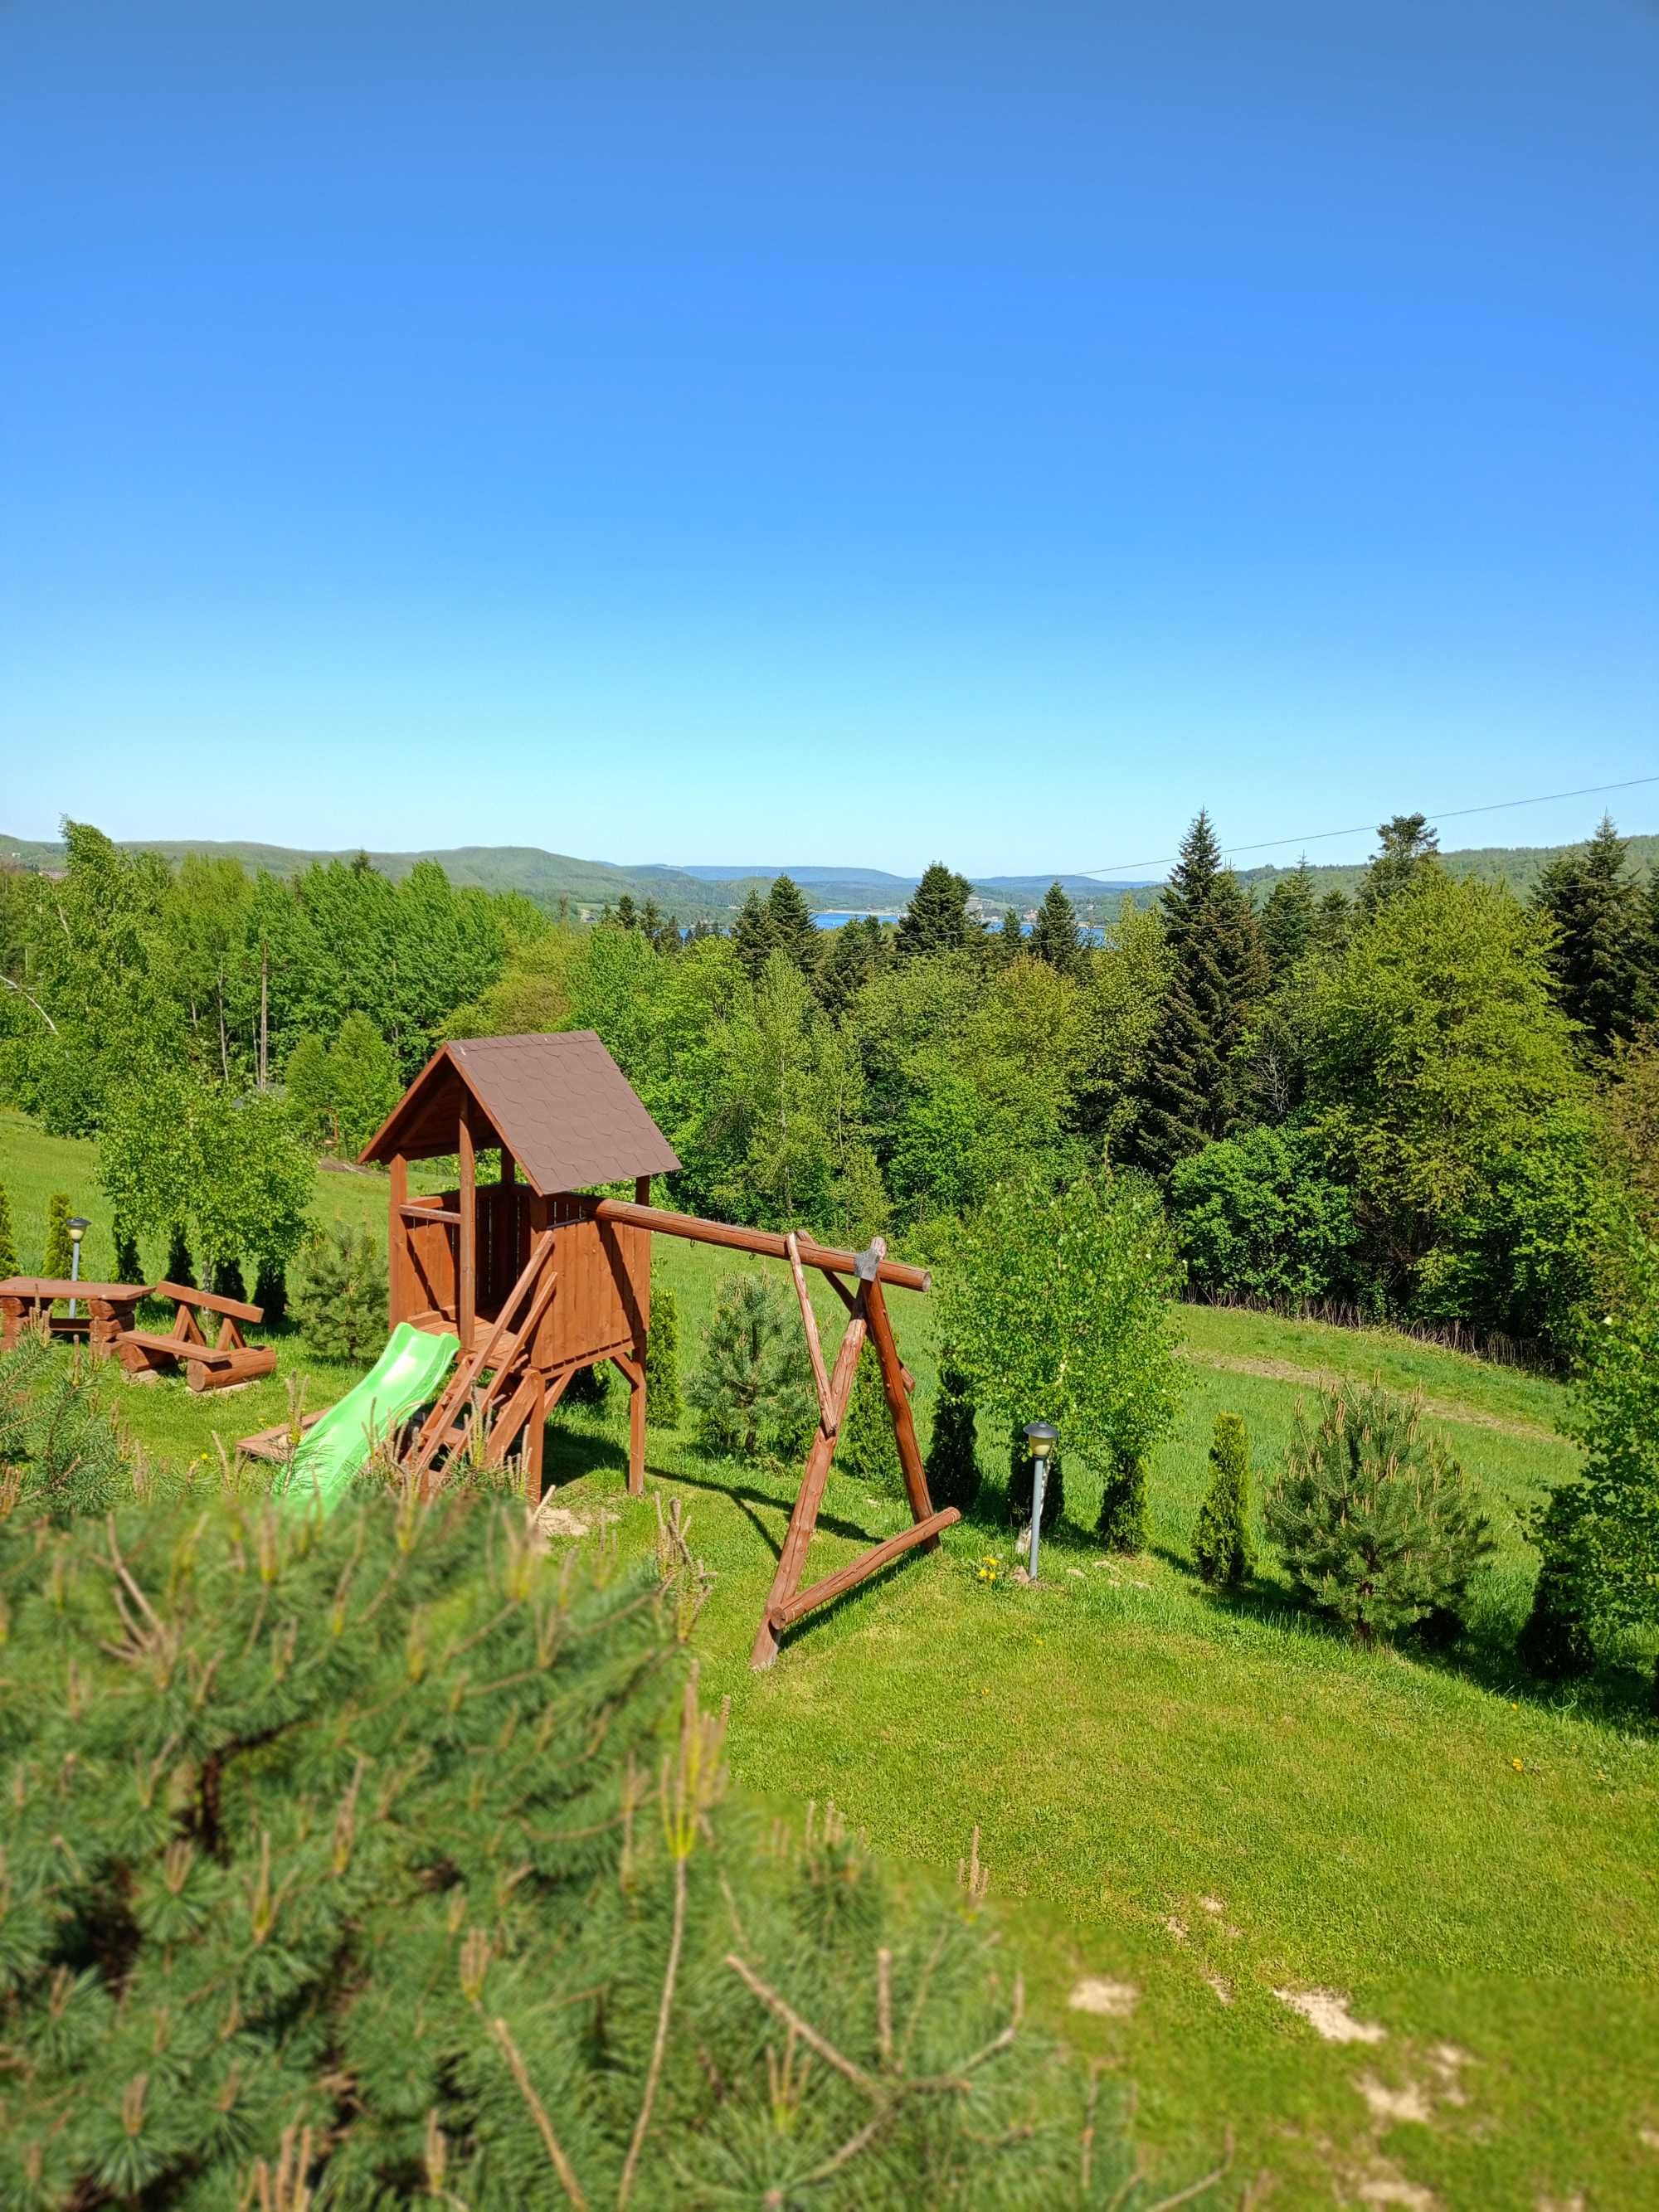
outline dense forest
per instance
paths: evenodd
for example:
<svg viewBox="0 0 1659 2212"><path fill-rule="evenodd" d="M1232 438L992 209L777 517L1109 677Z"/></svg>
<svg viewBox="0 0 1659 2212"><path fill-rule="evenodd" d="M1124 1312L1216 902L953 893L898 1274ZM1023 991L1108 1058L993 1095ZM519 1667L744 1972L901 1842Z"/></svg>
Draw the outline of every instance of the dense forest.
<svg viewBox="0 0 1659 2212"><path fill-rule="evenodd" d="M1659 1189L1659 878L1638 877L1611 823L1547 868L1530 898L1445 870L1421 817L1395 817L1352 899L1291 872L1259 901L1223 866L1212 823L1200 813L1156 907L1126 902L1097 944L1056 884L1028 931L973 921L965 878L935 864L896 926L866 920L824 932L788 877L750 895L730 933L682 928L626 895L593 927L557 921L520 896L456 887L430 862L392 883L362 857L281 878L220 859L167 863L70 823L62 876L0 874L0 1092L56 1132L102 1137L106 1192L125 1231L188 1224L200 1267L279 1268L301 1232L309 1156L356 1152L434 1045L447 1036L590 1026L603 1036L686 1163L674 1197L688 1207L859 1240L875 1231L933 1255L1002 1182L1037 1170L1059 1187L1102 1164L1151 1176L1172 1217L1191 1292L1448 1326L1562 1361L1632 1219L1651 1225Z"/></svg>

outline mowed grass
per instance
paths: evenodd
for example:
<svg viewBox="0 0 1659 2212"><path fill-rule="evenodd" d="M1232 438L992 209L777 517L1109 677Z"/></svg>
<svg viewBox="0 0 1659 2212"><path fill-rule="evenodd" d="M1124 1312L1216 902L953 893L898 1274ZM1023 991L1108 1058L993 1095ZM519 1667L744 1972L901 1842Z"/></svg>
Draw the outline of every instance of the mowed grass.
<svg viewBox="0 0 1659 2212"><path fill-rule="evenodd" d="M730 1765L738 1784L783 1809L831 1798L911 1880L949 1887L973 1828L1042 2017L1135 2085L1138 2134L1161 2179L1182 2186L1234 2145L1224 2203L1271 2174L1273 2205L1659 2206L1659 1758L1634 1645L1582 1692L1541 1697L1508 1656L1535 1569L1520 1516L1574 1466L1559 1386L1395 1337L1194 1309L1183 1315L1192 1365L1180 1425L1153 1462L1153 1551L1141 1560L1105 1560L1086 1538L1096 1498L1074 1471L1067 1517L1033 1589L976 1580L976 1559L1011 1547L994 1522L969 1526L793 1631L775 1669L753 1676L746 1659L796 1486L796 1471L705 1459L687 1431L651 1431L648 1486L687 1501L693 1544L717 1577L696 1636L706 1695L731 1697ZM1422 1389L1447 1440L1486 1490L1498 1549L1477 1590L1472 1642L1448 1658L1359 1650L1300 1613L1273 1561L1247 1602L1212 1601L1185 1565L1216 1413L1245 1416L1259 1484L1272 1475L1311 1377L1340 1372ZM643 1557L654 1540L654 1507L625 1497L625 1394L617 1382L606 1410L563 1413L549 1436L548 1474L599 1541ZM277 1418L287 1401L281 1378L216 1401L169 1382L142 1391L109 1377L111 1397L151 1450L189 1456ZM902 1500L832 1475L808 1572L821 1575L905 1522ZM22 1166L41 1141L24 1126L0 1122L0 1173L13 1189L65 1188L97 1222L88 1146ZM658 1271L677 1291L687 1367L731 1258L659 1239ZM933 1302L896 1294L890 1303L927 1435L936 1365ZM1275 1993L1332 1990L1376 2041L1326 2042ZM319 1176L319 1208L384 1226L383 1181ZM291 1334L283 1359L319 1406L355 1378L317 1364ZM1099 2018L1066 2003L1085 1975L1136 1992L1124 2017ZM840 1308L826 1294L820 1316L833 1344Z"/></svg>

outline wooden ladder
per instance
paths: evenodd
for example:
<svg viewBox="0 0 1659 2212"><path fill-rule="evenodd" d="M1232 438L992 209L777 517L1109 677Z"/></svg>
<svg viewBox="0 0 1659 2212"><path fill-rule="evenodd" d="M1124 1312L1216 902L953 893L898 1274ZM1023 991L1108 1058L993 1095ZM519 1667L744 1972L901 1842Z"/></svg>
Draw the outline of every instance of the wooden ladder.
<svg viewBox="0 0 1659 2212"><path fill-rule="evenodd" d="M555 1232L550 1229L532 1235L527 1263L501 1307L488 1337L475 1352L465 1354L401 1462L406 1473L422 1478L428 1494L437 1486L431 1472L439 1451L447 1447L452 1455L476 1434L528 1344L553 1295L557 1275L549 1264L554 1249ZM490 1378L480 1389L477 1385L487 1369ZM522 1306L524 1317L514 1325L512 1317Z"/></svg>

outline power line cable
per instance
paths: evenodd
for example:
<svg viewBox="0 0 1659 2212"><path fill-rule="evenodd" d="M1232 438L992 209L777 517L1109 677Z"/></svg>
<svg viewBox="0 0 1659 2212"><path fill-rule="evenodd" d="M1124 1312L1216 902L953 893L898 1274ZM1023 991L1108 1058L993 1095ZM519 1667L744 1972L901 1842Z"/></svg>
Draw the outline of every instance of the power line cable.
<svg viewBox="0 0 1659 2212"><path fill-rule="evenodd" d="M1441 822L1556 801L1615 792L1659 782L1659 775L1650 775L1601 786L1453 810L1433 810L1430 817L1437 825ZM1374 832L1376 825L1371 822L1343 829L1223 847L1223 855L1274 849ZM1173 866L1181 859L1179 854L1159 858L1109 864L1078 872L1085 876L1115 874L1128 869Z"/></svg>

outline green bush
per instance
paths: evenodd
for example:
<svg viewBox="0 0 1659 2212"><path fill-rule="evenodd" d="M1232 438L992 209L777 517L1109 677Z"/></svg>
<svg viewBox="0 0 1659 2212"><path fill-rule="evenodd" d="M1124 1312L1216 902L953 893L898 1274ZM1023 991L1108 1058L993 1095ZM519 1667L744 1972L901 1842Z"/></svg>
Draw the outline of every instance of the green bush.
<svg viewBox="0 0 1659 2212"><path fill-rule="evenodd" d="M15 1246L9 1194L4 1185L0 1183L0 1279L16 1275L21 1272Z"/></svg>
<svg viewBox="0 0 1659 2212"><path fill-rule="evenodd" d="M1304 1137L1292 1127L1257 1127L1233 1139L1212 1143L1198 1154L1176 1163L1170 1179L1170 1200L1180 1249L1194 1288L1207 1297L1243 1296L1289 1305L1343 1291L1347 1284L1349 1255L1357 1234L1348 1192L1321 1172L1321 1163Z"/></svg>
<svg viewBox="0 0 1659 2212"><path fill-rule="evenodd" d="M1311 1427L1300 1412L1284 1467L1266 1501L1267 1528L1308 1602L1343 1622L1364 1641L1394 1635L1440 1612L1460 1613L1468 1581L1492 1549L1473 1483L1437 1439L1423 1432L1421 1400L1401 1398L1376 1383L1341 1385L1322 1396L1320 1419Z"/></svg>
<svg viewBox="0 0 1659 2212"><path fill-rule="evenodd" d="M198 1287L185 1225L175 1222L171 1230L165 1279L183 1287L192 1288Z"/></svg>
<svg viewBox="0 0 1659 2212"><path fill-rule="evenodd" d="M387 1334L388 1287L386 1259L368 1231L337 1222L330 1231L313 1234L302 1249L291 1294L291 1307L313 1352L322 1358L362 1363L377 1354Z"/></svg>
<svg viewBox="0 0 1659 2212"><path fill-rule="evenodd" d="M287 1318L289 1297L285 1267L280 1263L267 1260L261 1262L257 1274L252 1302L262 1309L264 1326L279 1327Z"/></svg>
<svg viewBox="0 0 1659 2212"><path fill-rule="evenodd" d="M420 2201L506 2212L544 2205L884 2207L1124 2204L1131 2185L1109 2102L1091 2116L1079 2072L1033 2043L988 1934L960 1907L902 1905L831 1819L799 1840L749 1826L723 1804L722 1733L677 1666L673 1607L638 1580L576 1580L527 1540L521 1510L393 1495L352 1499L328 1519L278 1511L267 1499L185 1514L132 1510L43 1535L26 1514L0 1519L0 1589L10 1623L0 1716L7 1792L5 1944L0 1954L0 2203L52 2212L116 2203L164 2212L320 2203L354 2212Z"/></svg>
<svg viewBox="0 0 1659 2212"><path fill-rule="evenodd" d="M941 1365L933 1428L925 1462L930 1499L937 1510L953 1506L965 1516L973 1511L981 1486L976 1449L976 1414L966 1378L947 1357Z"/></svg>
<svg viewBox="0 0 1659 2212"><path fill-rule="evenodd" d="M817 1421L816 1401L807 1378L807 1358L794 1302L757 1273L726 1279L704 1337L703 1358L692 1379L687 1395L698 1417L701 1438L710 1449L752 1455L762 1449L793 1457Z"/></svg>
<svg viewBox="0 0 1659 2212"><path fill-rule="evenodd" d="M66 1194L52 1193L48 1201L45 1250L40 1273L47 1279L62 1279L70 1276L72 1267L72 1245L68 1224L70 1216L70 1200Z"/></svg>
<svg viewBox="0 0 1659 2212"><path fill-rule="evenodd" d="M232 1256L221 1259L215 1262L212 1270L212 1289L216 1295L246 1303L247 1294L241 1263L238 1258Z"/></svg>
<svg viewBox="0 0 1659 2212"><path fill-rule="evenodd" d="M1097 1534L1107 1550L1126 1555L1143 1553L1149 1541L1147 1478L1145 1454L1136 1451L1127 1451L1116 1455L1105 1481L1097 1524Z"/></svg>
<svg viewBox="0 0 1659 2212"><path fill-rule="evenodd" d="M611 1370L608 1362L599 1362L574 1370L562 1395L561 1404L599 1407L605 1406L609 1400Z"/></svg>
<svg viewBox="0 0 1659 2212"><path fill-rule="evenodd" d="M129 1437L100 1402L92 1364L78 1347L66 1358L52 1346L44 1330L30 1328L0 1359L0 1510L64 1521L79 1513L101 1514L128 1497L141 1462Z"/></svg>
<svg viewBox="0 0 1659 2212"><path fill-rule="evenodd" d="M142 1259L137 1237L128 1229L118 1223L113 1232L115 1279L126 1284L136 1284L143 1280Z"/></svg>
<svg viewBox="0 0 1659 2212"><path fill-rule="evenodd" d="M679 1376L679 1322L677 1295L670 1285L653 1284L647 1346L647 1420L652 1426L677 1427L684 1417L684 1407Z"/></svg>
<svg viewBox="0 0 1659 2212"><path fill-rule="evenodd" d="M860 1358L848 1410L837 1439L834 1464L838 1471L875 1489L893 1492L902 1490L902 1479L895 1435L874 1347L868 1346Z"/></svg>
<svg viewBox="0 0 1659 2212"><path fill-rule="evenodd" d="M1217 1417L1209 1452L1210 1486L1201 1506L1194 1539L1194 1559L1201 1579L1211 1586L1231 1588L1250 1578L1255 1571L1254 1547L1249 1524L1249 1456L1246 1426L1239 1415L1224 1413Z"/></svg>

